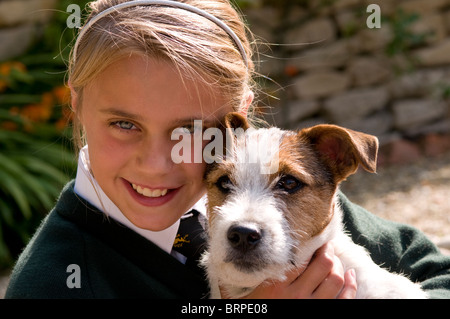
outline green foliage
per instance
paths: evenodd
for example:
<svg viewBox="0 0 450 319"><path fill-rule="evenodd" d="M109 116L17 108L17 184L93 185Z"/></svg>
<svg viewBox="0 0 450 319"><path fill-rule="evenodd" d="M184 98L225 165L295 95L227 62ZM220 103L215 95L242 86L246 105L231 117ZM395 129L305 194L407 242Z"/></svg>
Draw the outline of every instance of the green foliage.
<svg viewBox="0 0 450 319"><path fill-rule="evenodd" d="M386 48L386 52L389 56L393 56L397 54L404 54L416 47L424 44L427 38L427 37L431 35L430 33L416 33L411 30L411 26L420 19L420 15L415 13L406 13L402 10L397 10L392 16L388 18L387 22L391 25L392 29L393 35L392 39Z"/></svg>
<svg viewBox="0 0 450 319"><path fill-rule="evenodd" d="M10 266L14 259L29 239L42 219L53 206L63 185L74 176L76 165L74 156L70 144L71 129L69 124L71 119L71 112L68 106L69 90L65 84L66 64L70 50L70 44L74 41L75 31L66 27L66 20L69 15L66 9L69 4L76 3L83 9L87 1L65 0L60 1L51 21L35 44L23 55L11 61L0 62L0 268Z"/></svg>
<svg viewBox="0 0 450 319"><path fill-rule="evenodd" d="M17 247L25 244L41 219L52 207L63 185L67 182L74 170L73 154L58 143L51 143L44 139L39 139L23 132L17 131L0 130L0 262L0 266L6 266L12 261L12 257L17 253Z"/></svg>

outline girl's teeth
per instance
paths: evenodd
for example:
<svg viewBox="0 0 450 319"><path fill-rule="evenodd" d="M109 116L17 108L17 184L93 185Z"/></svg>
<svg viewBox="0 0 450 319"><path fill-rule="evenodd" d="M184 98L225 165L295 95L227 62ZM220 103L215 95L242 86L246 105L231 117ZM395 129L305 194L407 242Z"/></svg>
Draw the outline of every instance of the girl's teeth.
<svg viewBox="0 0 450 319"><path fill-rule="evenodd" d="M158 197L163 196L167 194L168 189L153 189L153 190L146 188L133 184L132 185L133 189L135 189L138 193L147 197Z"/></svg>

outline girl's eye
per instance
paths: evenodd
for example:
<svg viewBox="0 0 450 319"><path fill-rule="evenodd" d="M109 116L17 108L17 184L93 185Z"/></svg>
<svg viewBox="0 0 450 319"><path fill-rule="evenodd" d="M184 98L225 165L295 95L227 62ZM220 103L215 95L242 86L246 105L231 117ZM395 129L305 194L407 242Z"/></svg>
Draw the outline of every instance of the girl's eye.
<svg viewBox="0 0 450 319"><path fill-rule="evenodd" d="M186 125L182 126L183 131L184 130L186 130L190 133L188 134L200 133L202 134L206 128L201 125L193 124L191 125Z"/></svg>
<svg viewBox="0 0 450 319"><path fill-rule="evenodd" d="M133 123L126 121L117 121L111 124L114 125L121 129L126 130L130 130L135 129L135 125Z"/></svg>
<svg viewBox="0 0 450 319"><path fill-rule="evenodd" d="M186 131L186 129L189 133L190 134L194 134L195 130L195 127L192 125L186 125L181 128Z"/></svg>
<svg viewBox="0 0 450 319"><path fill-rule="evenodd" d="M175 134L179 136L189 135L189 136L193 134L193 127L192 129L188 126L184 126L182 127L178 127L173 130L171 134L172 134L172 137Z"/></svg>
<svg viewBox="0 0 450 319"><path fill-rule="evenodd" d="M275 187L288 193L293 193L297 191L302 188L305 184L294 177L290 175L285 175L280 178Z"/></svg>
<svg viewBox="0 0 450 319"><path fill-rule="evenodd" d="M199 134L203 134L207 127L203 125L203 121L201 120L193 120L193 121L184 125L175 129L178 130L179 130L180 133L187 133L193 135L194 133Z"/></svg>

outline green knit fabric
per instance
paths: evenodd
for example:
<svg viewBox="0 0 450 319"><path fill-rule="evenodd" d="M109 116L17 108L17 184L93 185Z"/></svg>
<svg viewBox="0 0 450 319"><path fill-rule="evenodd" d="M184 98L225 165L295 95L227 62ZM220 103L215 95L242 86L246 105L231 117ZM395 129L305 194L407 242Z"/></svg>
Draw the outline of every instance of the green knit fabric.
<svg viewBox="0 0 450 319"><path fill-rule="evenodd" d="M340 192L339 197L344 214L344 225L354 242L366 247L375 263L393 272L405 274L414 282L420 282L424 290L426 290L430 298L450 298L450 257L443 255L435 245L421 232L413 227L382 219L368 212L359 206L352 203Z"/></svg>
<svg viewBox="0 0 450 319"><path fill-rule="evenodd" d="M19 258L12 274L5 298L197 298L206 297L208 290L206 280L146 239L128 228L107 217L88 203L76 195L73 189L74 183L70 182L64 189L55 207L45 219ZM71 273L67 271L67 267L73 263L80 267L81 288L69 288L66 282Z"/></svg>

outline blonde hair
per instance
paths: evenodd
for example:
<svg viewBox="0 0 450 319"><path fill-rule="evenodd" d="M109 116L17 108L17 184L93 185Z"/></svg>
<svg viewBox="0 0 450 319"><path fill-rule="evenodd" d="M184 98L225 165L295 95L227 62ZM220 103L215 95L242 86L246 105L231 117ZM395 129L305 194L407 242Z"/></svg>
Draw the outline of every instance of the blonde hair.
<svg viewBox="0 0 450 319"><path fill-rule="evenodd" d="M137 6L119 10L109 14L90 26L78 43L76 58L72 53L69 64L69 82L77 98L76 112L79 114L82 104L84 87L113 62L132 54L139 54L172 62L184 78L199 79L207 82L211 87L218 88L234 111L239 111L254 85L253 81L254 65L252 61L251 35L239 14L227 0L182 0L181 2L191 5L212 15L224 22L237 35L245 50L247 65L235 43L223 29L213 22L197 14L182 9L162 6ZM99 0L89 3L90 13L87 21L110 7L128 1L120 0ZM79 150L83 145L83 130L76 115L74 125L74 140Z"/></svg>

